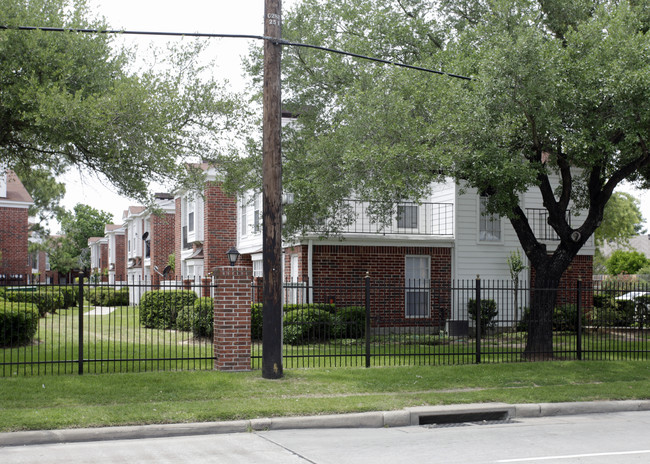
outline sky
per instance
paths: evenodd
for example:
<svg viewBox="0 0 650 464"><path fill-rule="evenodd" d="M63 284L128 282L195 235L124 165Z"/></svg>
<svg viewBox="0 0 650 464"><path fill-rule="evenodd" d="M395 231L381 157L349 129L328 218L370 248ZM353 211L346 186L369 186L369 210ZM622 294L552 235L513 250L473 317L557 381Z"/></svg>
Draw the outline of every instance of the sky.
<svg viewBox="0 0 650 464"><path fill-rule="evenodd" d="M109 25L116 29L147 31L195 32L212 33L263 35L264 0L160 0L88 0L94 15L105 17ZM66 184L67 193L61 205L70 210L79 202L113 214L115 223L121 223L123 211L136 202L120 196L103 181L90 174L72 171L62 179ZM247 54L249 46L256 41L241 39L204 39L211 42L207 57L216 61L215 77L228 79L234 88L243 88L241 57ZM646 221L644 227L650 231L650 192L637 190L629 186L623 186L618 190L630 193L640 200L641 211ZM168 39L132 36L122 38L128 46L136 46L144 52L152 41L162 47ZM299 0L282 0L283 12ZM52 224L52 232L56 232L57 224Z"/></svg>

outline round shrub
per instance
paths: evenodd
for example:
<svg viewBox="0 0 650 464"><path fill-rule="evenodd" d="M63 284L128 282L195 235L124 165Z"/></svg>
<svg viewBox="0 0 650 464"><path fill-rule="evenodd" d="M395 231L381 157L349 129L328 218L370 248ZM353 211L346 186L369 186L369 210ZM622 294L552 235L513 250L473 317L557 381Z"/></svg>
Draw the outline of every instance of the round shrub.
<svg viewBox="0 0 650 464"><path fill-rule="evenodd" d="M63 298L62 309L74 307L78 305L78 287L70 285L71 286L45 286L39 287L48 293L59 294Z"/></svg>
<svg viewBox="0 0 650 464"><path fill-rule="evenodd" d="M332 338L361 338L365 336L365 331L366 327L365 320L365 307L361 306L340 307L336 312L333 317Z"/></svg>
<svg viewBox="0 0 650 464"><path fill-rule="evenodd" d="M32 342L38 329L39 321L39 315L37 311L32 310L32 305L18 302L9 302L0 300L0 347L13 347L26 345Z"/></svg>
<svg viewBox="0 0 650 464"><path fill-rule="evenodd" d="M553 331L575 331L577 322L576 318L577 312L577 307L573 304L566 304L555 307L553 313Z"/></svg>
<svg viewBox="0 0 650 464"><path fill-rule="evenodd" d="M140 321L143 326L147 328L170 329L175 327L177 316L180 310L186 306L192 305L197 298L196 293L190 290L153 290L145 293L140 300Z"/></svg>
<svg viewBox="0 0 650 464"><path fill-rule="evenodd" d="M328 311L311 307L304 307L306 308L292 310L286 313L284 317L284 343L295 345L313 342L318 342L327 341L330 337L332 317Z"/></svg>
<svg viewBox="0 0 650 464"><path fill-rule="evenodd" d="M178 314L176 321L176 329L184 331L191 331L195 337L200 338L204 337L213 338L214 317L213 304L213 299L208 297L196 299L193 304L183 307Z"/></svg>
<svg viewBox="0 0 650 464"><path fill-rule="evenodd" d="M129 292L127 287L118 290L108 287L91 287L84 295L91 304L95 306L125 306L129 305Z"/></svg>
<svg viewBox="0 0 650 464"><path fill-rule="evenodd" d="M493 329L496 324L496 320L495 319L498 314L497 305L494 299L481 299L481 328L485 330L488 329ZM478 306L476 300L470 298L467 305L469 315L472 321L476 322L477 318L477 312Z"/></svg>

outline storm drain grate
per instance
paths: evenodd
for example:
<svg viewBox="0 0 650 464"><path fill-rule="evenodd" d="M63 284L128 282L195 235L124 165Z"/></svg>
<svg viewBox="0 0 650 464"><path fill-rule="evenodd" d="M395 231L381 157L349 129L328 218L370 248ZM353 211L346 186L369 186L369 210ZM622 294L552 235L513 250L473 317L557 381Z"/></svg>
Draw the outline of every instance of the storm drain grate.
<svg viewBox="0 0 650 464"><path fill-rule="evenodd" d="M439 414L423 415L419 416L419 425L442 426L484 425L491 424L498 424L511 422L508 411L506 410L498 410L494 411L488 411L444 414Z"/></svg>

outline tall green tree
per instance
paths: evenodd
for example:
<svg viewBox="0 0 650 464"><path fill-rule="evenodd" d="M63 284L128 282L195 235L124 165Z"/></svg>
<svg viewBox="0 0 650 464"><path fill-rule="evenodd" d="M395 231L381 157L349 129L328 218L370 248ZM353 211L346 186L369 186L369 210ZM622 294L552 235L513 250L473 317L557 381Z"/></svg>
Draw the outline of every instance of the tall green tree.
<svg viewBox="0 0 650 464"><path fill-rule="evenodd" d="M82 204L76 204L72 211L63 210L59 212L58 218L61 224L60 234L48 237L41 243L31 245L30 251L44 250L48 253L50 260L50 268L65 274L71 270L89 267L88 239L92 237L100 237L104 236L105 225L113 222L113 217L110 213L96 209L88 205Z"/></svg>
<svg viewBox="0 0 650 464"><path fill-rule="evenodd" d="M605 208L616 187L624 180L647 188L650 171L650 8L648 1L594 0L402 0L304 0L284 17L283 37L288 40L330 47L471 77L467 80L361 62L350 57L302 48L284 48L284 107L300 114L300 123L283 132L284 187L296 194L296 203L287 210L289 231L319 227L316 218L341 213L344 198L354 195L383 203L388 212L400 199L421 197L435 181L446 175L489 196L488 211L508 217L536 274L537 296L533 301L525 356L552 356L552 314L561 277L579 251L602 222ZM540 192L550 225L560 238L553 250L535 235L519 197L531 188ZM232 186L251 184L256 177L238 178L245 170L233 169ZM252 59L250 70L256 77L260 62Z"/></svg>
<svg viewBox="0 0 650 464"><path fill-rule="evenodd" d="M40 26L58 28L106 30L109 26L102 20L92 18L86 0L0 0L0 80L0 166L18 171L40 207L56 208L63 189L52 181L53 177L72 167L103 176L122 194L143 201L148 198L147 186L152 182L168 183L187 172L179 167L185 160L217 149L239 106L237 99L228 95L223 84L207 76L198 61L202 45L195 43L174 46L167 54L156 57L156 68L134 69L135 55L127 49L117 46L112 35L34 30L18 30L17 26Z"/></svg>
<svg viewBox="0 0 650 464"><path fill-rule="evenodd" d="M104 211L98 210L91 206L83 204L76 204L72 211L66 211L59 216L62 235L72 242L77 255L80 255L82 250L88 247L88 240L92 237L103 237L104 233L105 225L113 222L113 215Z"/></svg>
<svg viewBox="0 0 650 464"><path fill-rule="evenodd" d="M602 222L595 232L594 235L597 245L600 246L605 242L613 243L621 245L627 243L629 239L644 232L643 224L645 220L640 210L638 199L628 193L622 192L615 192L611 197L604 209Z"/></svg>

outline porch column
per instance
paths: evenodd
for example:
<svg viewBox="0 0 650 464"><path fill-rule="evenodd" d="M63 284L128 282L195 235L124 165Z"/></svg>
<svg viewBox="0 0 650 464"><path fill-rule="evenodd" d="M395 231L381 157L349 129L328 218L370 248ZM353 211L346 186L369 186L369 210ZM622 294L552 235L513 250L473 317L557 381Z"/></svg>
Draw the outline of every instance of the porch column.
<svg viewBox="0 0 650 464"><path fill-rule="evenodd" d="M214 318L214 329L213 342L215 358L214 369L224 371L245 371L251 369L251 293L252 269L247 267L233 266L216 267L213 272L215 279Z"/></svg>

